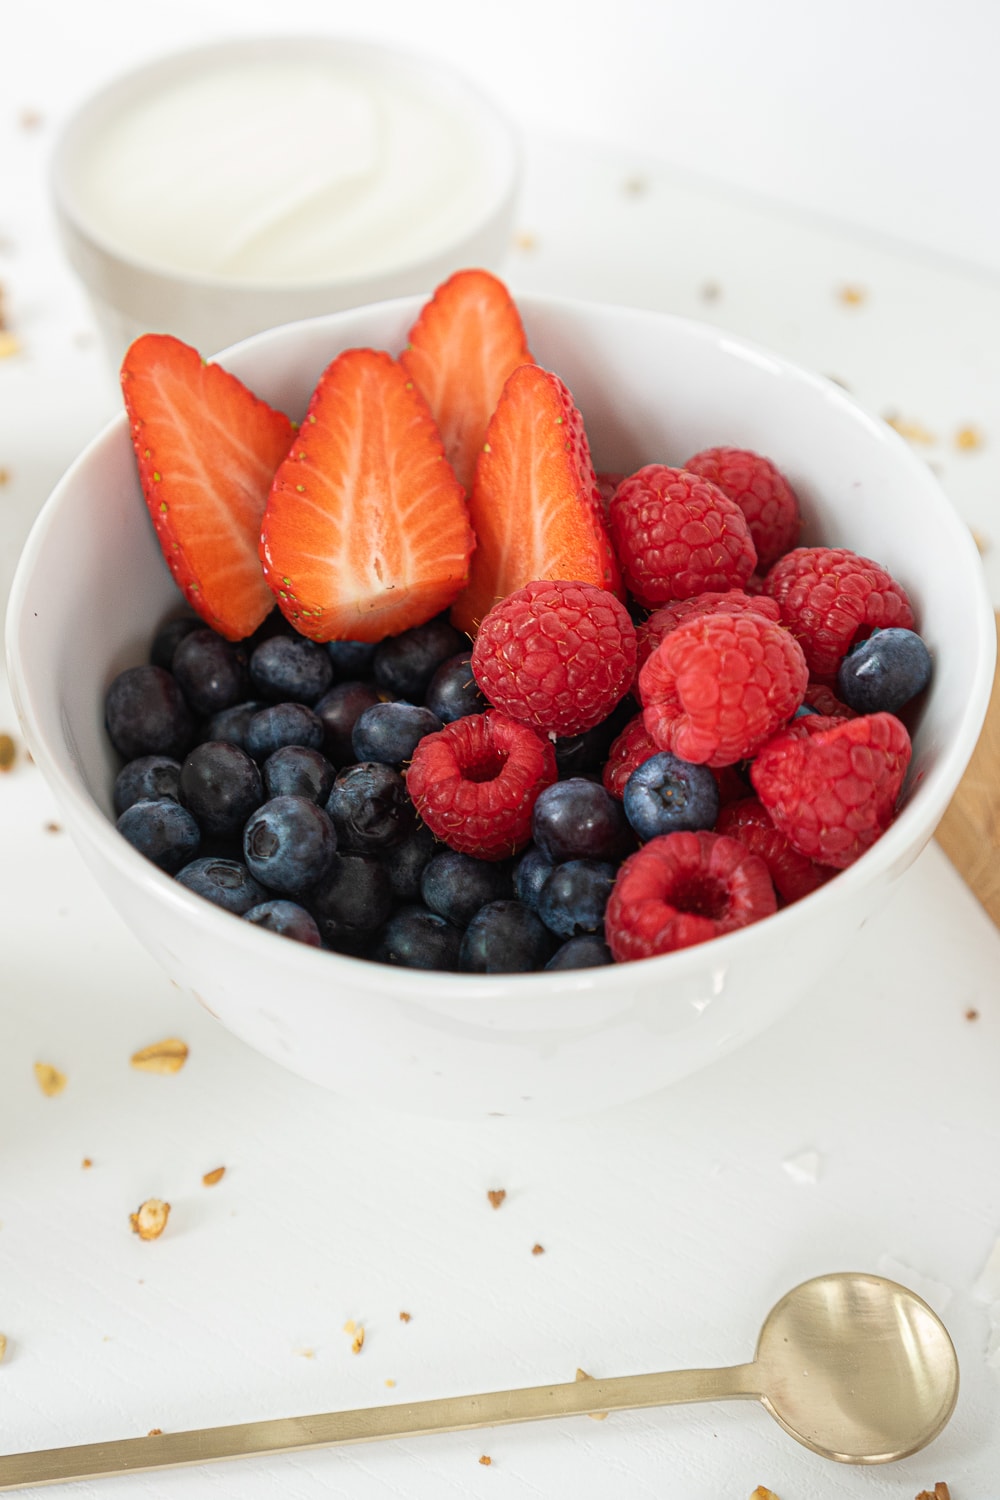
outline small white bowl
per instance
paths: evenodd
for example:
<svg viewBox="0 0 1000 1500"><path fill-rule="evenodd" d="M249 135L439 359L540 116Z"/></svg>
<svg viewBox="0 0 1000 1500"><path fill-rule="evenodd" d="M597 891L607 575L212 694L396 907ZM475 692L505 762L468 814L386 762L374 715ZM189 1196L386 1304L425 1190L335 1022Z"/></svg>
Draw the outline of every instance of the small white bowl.
<svg viewBox="0 0 1000 1500"><path fill-rule="evenodd" d="M257 1050L316 1083L387 1109L446 1116L582 1114L641 1097L726 1055L781 1015L838 956L930 838L972 753L986 710L996 652L993 619L973 539L926 466L887 425L868 416L837 386L715 329L663 314L525 296L520 302L533 354L564 377L582 410L598 468L629 471L648 461L679 463L704 446L725 443L757 449L773 459L794 484L803 505L806 541L847 546L883 562L909 592L937 670L914 730L914 755L901 815L872 849L818 891L772 917L713 942L642 962L571 972L478 976L407 971L306 948L225 914L161 873L118 835L111 818L111 791L117 764L103 727L103 696L115 673L146 658L153 630L179 602L141 498L125 414L111 423L69 470L45 506L27 543L14 583L8 619L10 674L28 745L62 805L66 825L114 907L176 982ZM422 302L408 299L272 330L227 353L222 362L271 403L300 418L318 376L338 350L363 344L399 351Z"/></svg>
<svg viewBox="0 0 1000 1500"><path fill-rule="evenodd" d="M88 293L114 369L131 341L144 331L170 332L208 354L276 325L421 291L465 265L498 269L509 247L520 179L520 147L511 122L464 77L438 61L359 40L308 36L232 40L170 55L117 79L83 104L62 127L50 174L57 224L66 254Z"/></svg>

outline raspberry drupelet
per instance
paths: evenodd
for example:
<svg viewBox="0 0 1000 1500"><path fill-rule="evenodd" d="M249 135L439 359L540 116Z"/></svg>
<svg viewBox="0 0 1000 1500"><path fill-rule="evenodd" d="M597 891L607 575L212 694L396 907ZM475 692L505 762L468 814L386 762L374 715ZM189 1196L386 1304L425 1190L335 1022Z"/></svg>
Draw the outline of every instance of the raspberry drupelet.
<svg viewBox="0 0 1000 1500"><path fill-rule="evenodd" d="M913 630L915 618L906 592L880 564L845 548L799 547L780 558L766 574L765 592L779 604L782 621L801 643L811 674L817 681L832 685L841 661L853 644L878 629L895 626Z"/></svg>
<svg viewBox="0 0 1000 1500"><path fill-rule="evenodd" d="M685 463L685 469L711 481L740 506L745 516L758 556L758 569L764 571L797 544L801 527L801 516L797 496L787 480L768 458L746 449L722 446L702 450Z"/></svg>

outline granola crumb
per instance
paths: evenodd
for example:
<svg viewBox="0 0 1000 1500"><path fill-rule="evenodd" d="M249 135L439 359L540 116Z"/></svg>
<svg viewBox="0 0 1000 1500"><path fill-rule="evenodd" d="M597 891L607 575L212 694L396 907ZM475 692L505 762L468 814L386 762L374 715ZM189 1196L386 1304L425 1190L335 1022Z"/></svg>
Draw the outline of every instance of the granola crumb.
<svg viewBox="0 0 1000 1500"><path fill-rule="evenodd" d="M499 1209L507 1196L506 1190L501 1188L488 1190L487 1195L489 1201L494 1210Z"/></svg>
<svg viewBox="0 0 1000 1500"><path fill-rule="evenodd" d="M304 1348L296 1351L299 1356L312 1361L316 1356L314 1348Z"/></svg>
<svg viewBox="0 0 1000 1500"><path fill-rule="evenodd" d="M490 1466L492 1463L492 1458L488 1455L484 1454L480 1456L478 1461L481 1466Z"/></svg>
<svg viewBox="0 0 1000 1500"><path fill-rule="evenodd" d="M936 1482L933 1491L921 1491L915 1498L915 1500L951 1500L949 1486L943 1482Z"/></svg>
<svg viewBox="0 0 1000 1500"><path fill-rule="evenodd" d="M384 1383L387 1388L393 1388L397 1385L395 1379L387 1378Z"/></svg>
<svg viewBox="0 0 1000 1500"><path fill-rule="evenodd" d="M773 1491L764 1486L758 1486L750 1497L750 1500L779 1500Z"/></svg>
<svg viewBox="0 0 1000 1500"><path fill-rule="evenodd" d="M544 1246L536 1242L532 1247L531 1254L537 1256L545 1253Z"/></svg>
<svg viewBox="0 0 1000 1500"><path fill-rule="evenodd" d="M968 1022L973 1022L979 1019L980 1015L979 1010L974 1007L968 1007L964 1013L964 1017Z"/></svg>
<svg viewBox="0 0 1000 1500"><path fill-rule="evenodd" d="M575 1373L575 1380L578 1382L594 1379L589 1373L578 1367ZM609 1414L607 1411L586 1413L592 1420L601 1421L606 1420Z"/></svg>
<svg viewBox="0 0 1000 1500"><path fill-rule="evenodd" d="M919 422L906 419L891 411L883 417L886 423L908 441L923 445L932 445L937 441L935 435Z"/></svg>
<svg viewBox="0 0 1000 1500"><path fill-rule="evenodd" d="M343 1326L343 1331L347 1334L352 1335L356 1332L357 1326L355 1320L349 1319Z"/></svg>
<svg viewBox="0 0 1000 1500"><path fill-rule="evenodd" d="M9 771L13 768L16 758L16 746L14 738L9 733L0 733L0 773Z"/></svg>
<svg viewBox="0 0 1000 1500"><path fill-rule="evenodd" d="M43 1094L47 1097L54 1097L58 1095L65 1089L67 1082L67 1076L54 1066L48 1063L36 1062L34 1068L36 1079Z"/></svg>
<svg viewBox="0 0 1000 1500"><path fill-rule="evenodd" d="M158 1427L154 1427L148 1431L147 1436L153 1436L162 1435L163 1430Z"/></svg>
<svg viewBox="0 0 1000 1500"><path fill-rule="evenodd" d="M202 1182L204 1186L209 1187L213 1186L220 1182L225 1173L226 1169L223 1165L204 1174L202 1178Z"/></svg>
<svg viewBox="0 0 1000 1500"><path fill-rule="evenodd" d="M843 306L855 307L862 305L867 299L867 293L866 289L856 284L844 284L837 290L837 297Z"/></svg>
<svg viewBox="0 0 1000 1500"><path fill-rule="evenodd" d="M44 831L53 834L58 834L62 832L62 825L54 820L49 820L44 826Z"/></svg>
<svg viewBox="0 0 1000 1500"><path fill-rule="evenodd" d="M20 353L22 348L20 341L14 333L5 329L0 331L0 359L12 357Z"/></svg>
<svg viewBox="0 0 1000 1500"><path fill-rule="evenodd" d="M82 1169L87 1170L91 1169L93 1166L93 1160L89 1157L83 1157L81 1164Z"/></svg>
<svg viewBox="0 0 1000 1500"><path fill-rule="evenodd" d="M179 1038L168 1038L138 1050L130 1058L131 1066L142 1071L163 1075L175 1074L184 1066L189 1054L189 1047Z"/></svg>
<svg viewBox="0 0 1000 1500"><path fill-rule="evenodd" d="M518 250L525 252L533 252L537 247L538 242L536 235L529 231L522 231L515 236L514 241L514 247Z"/></svg>
<svg viewBox="0 0 1000 1500"><path fill-rule="evenodd" d="M411 1319L412 1315L407 1311L400 1311L399 1316L399 1320L404 1323L408 1323Z"/></svg>
<svg viewBox="0 0 1000 1500"><path fill-rule="evenodd" d="M132 1230L143 1240L152 1240L160 1237L166 1227L171 1208L170 1203L157 1199L150 1199L143 1202L137 1211L129 1216Z"/></svg>
<svg viewBox="0 0 1000 1500"><path fill-rule="evenodd" d="M956 433L954 440L955 447L963 451L974 451L982 447L984 440L980 431L972 425L962 426Z"/></svg>
<svg viewBox="0 0 1000 1500"><path fill-rule="evenodd" d="M352 1340L351 1348L352 1354L358 1355L362 1350L365 1340L365 1331L363 1326L359 1326Z"/></svg>

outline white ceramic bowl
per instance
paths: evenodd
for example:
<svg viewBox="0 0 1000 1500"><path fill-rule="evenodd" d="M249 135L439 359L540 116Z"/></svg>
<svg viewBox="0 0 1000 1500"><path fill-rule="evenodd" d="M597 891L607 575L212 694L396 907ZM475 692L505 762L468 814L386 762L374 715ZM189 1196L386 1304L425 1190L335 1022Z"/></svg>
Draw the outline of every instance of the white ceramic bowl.
<svg viewBox="0 0 1000 1500"><path fill-rule="evenodd" d="M303 947L225 914L160 873L117 834L109 813L116 761L103 729L103 698L113 675L145 658L154 629L178 602L139 492L125 415L114 421L71 467L42 512L25 549L13 588L8 625L10 672L27 742L60 802L67 826L108 898L173 979L251 1046L306 1078L379 1107L444 1116L563 1116L597 1110L647 1094L731 1051L785 1012L884 899L932 834L971 755L985 713L995 654L993 620L974 543L927 468L888 426L864 414L840 388L714 329L662 314L527 297L520 300L532 351L566 380L582 409L599 469L630 470L649 460L679 463L703 446L726 443L760 449L785 471L802 499L806 541L843 545L884 562L908 591L938 669L914 735L914 755L902 814L872 850L814 894L768 919L708 944L637 963L562 973L476 976L406 971ZM228 352L222 361L264 398L299 418L321 370L340 349L368 343L398 352L423 299L407 299L272 330Z"/></svg>
<svg viewBox="0 0 1000 1500"><path fill-rule="evenodd" d="M63 126L52 158L51 181L57 225L67 257L84 284L115 370L129 342L145 330L171 333L209 354L279 324L422 291L464 265L499 268L509 247L521 173L519 143L512 124L470 81L439 61L356 39L302 36L231 40L170 55L126 74L85 102ZM265 243L265 219L275 207L288 215L283 255L295 264L278 271L235 261L233 243ZM392 181L375 183L385 164L392 163ZM234 152L229 131L246 133ZM274 137L287 127L287 145ZM230 258L221 271L223 244Z"/></svg>

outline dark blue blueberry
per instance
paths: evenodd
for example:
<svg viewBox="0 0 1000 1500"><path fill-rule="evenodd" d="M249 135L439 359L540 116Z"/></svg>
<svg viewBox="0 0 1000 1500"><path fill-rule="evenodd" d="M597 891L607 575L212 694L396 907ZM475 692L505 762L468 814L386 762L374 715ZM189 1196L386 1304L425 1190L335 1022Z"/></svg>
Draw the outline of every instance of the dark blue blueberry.
<svg viewBox="0 0 1000 1500"><path fill-rule="evenodd" d="M404 779L394 768L380 763L364 762L344 768L338 773L326 805L326 811L333 820L341 848L373 853L392 845L410 833L416 823L416 815L407 793Z"/></svg>
<svg viewBox="0 0 1000 1500"><path fill-rule="evenodd" d="M296 701L310 705L316 704L333 682L333 665L328 654L323 647L302 636L275 635L258 645L249 657L249 674L254 687L266 699L272 702Z"/></svg>
<svg viewBox="0 0 1000 1500"><path fill-rule="evenodd" d="M471 669L471 652L466 650L448 658L435 671L424 693L424 704L445 724L466 716L486 712L490 705L476 682Z"/></svg>
<svg viewBox="0 0 1000 1500"><path fill-rule="evenodd" d="M285 745L300 745L319 750L323 749L324 735L323 724L313 710L305 705L291 702L266 706L251 717L245 728L245 749L257 762L262 762Z"/></svg>
<svg viewBox="0 0 1000 1500"><path fill-rule="evenodd" d="M143 800L178 799L178 785L181 766L179 760L163 756L142 756L127 763L118 774L114 783L113 802L116 815L120 815L134 803Z"/></svg>
<svg viewBox="0 0 1000 1500"><path fill-rule="evenodd" d="M513 894L511 876L505 865L480 859L467 854L445 849L434 856L425 867L421 881L421 895L425 905L458 927L464 928L479 909L487 903L511 898Z"/></svg>
<svg viewBox="0 0 1000 1500"><path fill-rule="evenodd" d="M335 769L320 751L297 745L290 745L279 748L263 763L262 774L266 796L270 798L288 795L306 797L322 806L327 802L336 774Z"/></svg>
<svg viewBox="0 0 1000 1500"><path fill-rule="evenodd" d="M616 865L588 859L577 859L556 865L541 890L538 905L538 915L550 930L563 939L603 931L604 911L616 877Z"/></svg>
<svg viewBox="0 0 1000 1500"><path fill-rule="evenodd" d="M181 760L195 739L195 722L190 709L173 675L159 666L141 665L124 670L113 679L106 696L105 715L107 731L114 746L127 761L147 755L160 755Z"/></svg>
<svg viewBox="0 0 1000 1500"><path fill-rule="evenodd" d="M389 916L392 904L391 883L386 865L375 856L349 851L337 851L324 877L308 894L307 902L325 942L338 951L354 954L364 953L373 940L375 932Z"/></svg>
<svg viewBox="0 0 1000 1500"><path fill-rule="evenodd" d="M246 732L251 718L265 706L261 701L251 700L223 710L211 717L204 728L203 735L204 740L224 740L246 750Z"/></svg>
<svg viewBox="0 0 1000 1500"><path fill-rule="evenodd" d="M522 854L515 865L513 879L515 896L532 910L537 912L542 888L554 868L553 863L541 849L532 844Z"/></svg>
<svg viewBox="0 0 1000 1500"><path fill-rule="evenodd" d="M249 679L247 671L245 650L204 626L186 635L174 652L171 670L186 699L197 714L207 717L245 701L249 695Z"/></svg>
<svg viewBox="0 0 1000 1500"><path fill-rule="evenodd" d="M253 907L243 915L243 919L277 934L313 947L322 947L322 941L318 927L312 916L301 906L289 900L277 899Z"/></svg>
<svg viewBox="0 0 1000 1500"><path fill-rule="evenodd" d="M168 874L175 874L197 856L201 837L199 827L192 815L173 798L164 798L159 800L140 800L131 804L117 820L117 829L136 850Z"/></svg>
<svg viewBox="0 0 1000 1500"><path fill-rule="evenodd" d="M377 685L389 695L420 703L437 668L445 661L468 646L467 638L450 624L444 616L438 616L397 636L388 638L379 643L375 650L371 671Z"/></svg>
<svg viewBox="0 0 1000 1500"><path fill-rule="evenodd" d="M240 748L226 741L208 741L196 747L183 761L179 781L179 798L196 819L204 835L219 838L226 838L238 834L249 816L261 803L264 795L262 778L254 761Z"/></svg>
<svg viewBox="0 0 1000 1500"><path fill-rule="evenodd" d="M558 772L562 779L589 772L601 774L611 744L631 717L638 712L638 705L629 694L605 719L591 729L577 735L557 738L553 744Z"/></svg>
<svg viewBox="0 0 1000 1500"><path fill-rule="evenodd" d="M175 878L182 885L216 905L239 916L268 899L268 894L241 861L211 856L198 858L181 869Z"/></svg>
<svg viewBox="0 0 1000 1500"><path fill-rule="evenodd" d="M204 622L196 616L183 616L165 621L155 633L150 651L150 662L167 670L171 669L174 654L179 643L189 634L196 630L204 628Z"/></svg>
<svg viewBox="0 0 1000 1500"><path fill-rule="evenodd" d="M335 767L348 766L356 760L352 743L353 730L358 719L365 710L382 701L380 694L371 684L360 681L345 681L333 687L315 704L315 711L322 724L324 737L321 749Z"/></svg>
<svg viewBox="0 0 1000 1500"><path fill-rule="evenodd" d="M898 627L876 631L853 648L841 661L836 680L837 692L843 702L860 714L883 712L896 713L908 702L927 687L932 673L932 661L925 643L915 632Z"/></svg>
<svg viewBox="0 0 1000 1500"><path fill-rule="evenodd" d="M601 784L584 777L573 777L544 788L536 800L532 821L532 839L555 864L580 858L616 861L634 848L635 840L621 805Z"/></svg>
<svg viewBox="0 0 1000 1500"><path fill-rule="evenodd" d="M612 954L603 939L596 934L584 934L569 939L564 942L545 966L545 970L560 970L586 968L608 965L613 962Z"/></svg>
<svg viewBox="0 0 1000 1500"><path fill-rule="evenodd" d="M243 834L243 851L246 864L254 876L270 889L284 896L297 896L315 886L328 872L338 846L334 826L325 811L307 798L296 796L279 796L264 803L247 819Z"/></svg>
<svg viewBox="0 0 1000 1500"><path fill-rule="evenodd" d="M554 944L552 935L536 914L517 900L501 900L482 907L471 920L463 935L460 952L460 968L465 972L486 973L526 972L542 968L552 955Z"/></svg>
<svg viewBox="0 0 1000 1500"><path fill-rule="evenodd" d="M428 708L403 701L379 702L363 712L356 722L352 737L354 755L357 761L376 761L391 765L400 765L410 760L419 741L426 735L440 731L443 727L442 723Z"/></svg>
<svg viewBox="0 0 1000 1500"><path fill-rule="evenodd" d="M324 645L333 667L335 680L339 682L368 677L371 673L376 644L358 641L329 641Z"/></svg>
<svg viewBox="0 0 1000 1500"><path fill-rule="evenodd" d="M389 918L368 955L374 962L424 970L458 971L462 933L439 914L419 904L402 906Z"/></svg>
<svg viewBox="0 0 1000 1500"><path fill-rule="evenodd" d="M410 832L390 847L382 857L389 873L393 896L396 901L412 903L419 900L422 874L427 863L442 847L425 823L418 823Z"/></svg>
<svg viewBox="0 0 1000 1500"><path fill-rule="evenodd" d="M712 829L718 816L720 801L718 784L709 766L690 763L667 751L661 751L649 757L634 770L624 786L623 806L626 817L640 839L645 842L659 835L688 830Z"/></svg>

